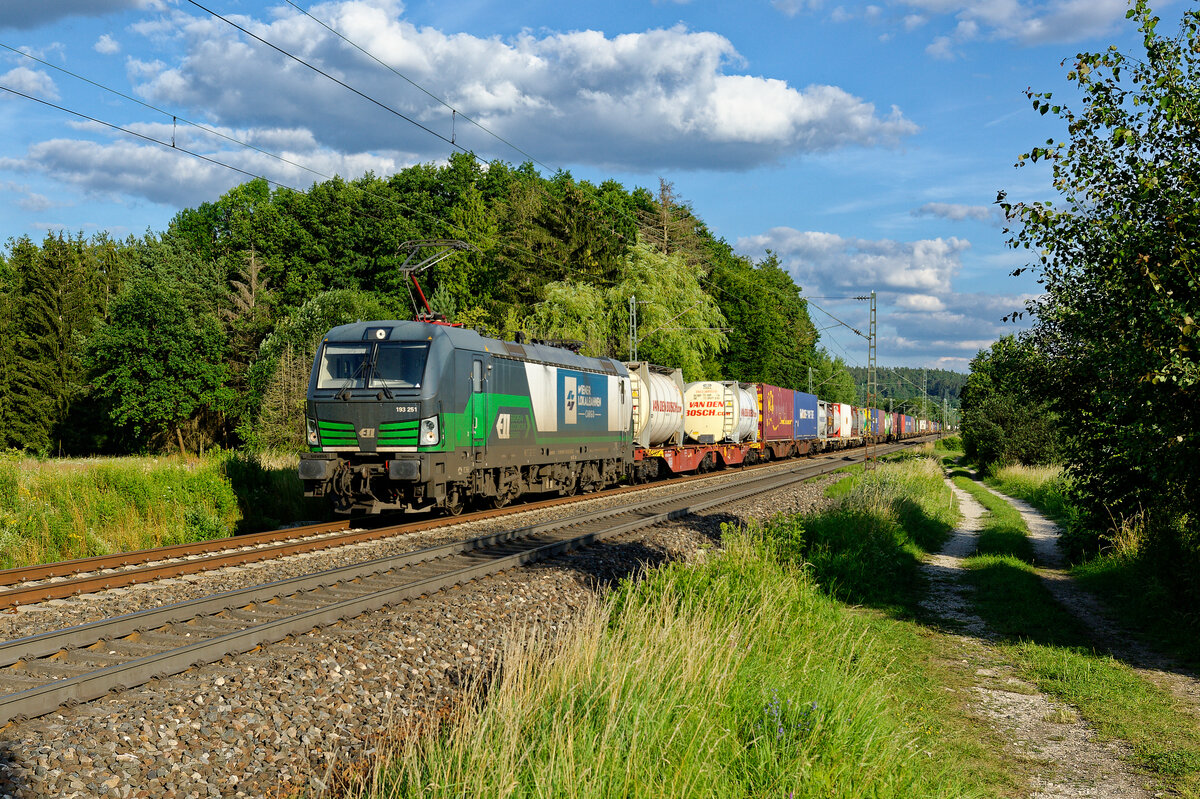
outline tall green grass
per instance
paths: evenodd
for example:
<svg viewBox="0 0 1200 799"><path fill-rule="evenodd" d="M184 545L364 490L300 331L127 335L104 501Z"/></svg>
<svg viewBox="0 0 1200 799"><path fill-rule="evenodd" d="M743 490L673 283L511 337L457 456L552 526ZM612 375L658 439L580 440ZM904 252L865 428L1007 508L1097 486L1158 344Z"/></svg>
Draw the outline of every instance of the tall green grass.
<svg viewBox="0 0 1200 799"><path fill-rule="evenodd" d="M912 690L891 646L862 618L846 611L815 588L802 569L780 563L753 535L732 535L724 555L700 567L674 566L655 571L640 585L626 585L611 600L595 608L572 635L553 644L517 639L483 707L440 736L423 738L402 749L394 761L370 774L358 794L379 797L665 797L927 797L984 795L983 785L952 760L932 755L950 744Z"/></svg>
<svg viewBox="0 0 1200 799"><path fill-rule="evenodd" d="M857 470L838 484L841 504L819 515L778 521L771 539L779 557L789 560L803 560L832 595L849 602L887 608L894 612L913 613L924 586L918 569L921 555L939 548L959 518L956 504L943 482L939 466L927 457L892 463L880 463L871 471Z"/></svg>
<svg viewBox="0 0 1200 799"><path fill-rule="evenodd" d="M174 457L138 457L68 460L40 459L14 454L0 455L0 568L6 568L213 538L250 530L267 528L322 512L304 503L294 467L237 454L224 453L187 461Z"/></svg>
<svg viewBox="0 0 1200 799"><path fill-rule="evenodd" d="M1183 611L1164 578L1164 558L1147 551L1145 543L1151 536L1143 517L1136 515L1116 523L1104 536L1110 543L1102 552L1076 564L1070 573L1081 585L1092 591L1117 614L1125 625L1157 648L1195 667L1200 665L1200 613ZM986 481L1007 495L1023 499L1063 526L1066 546L1070 549L1072 533L1078 524L1076 512L1070 501L1070 480L1059 467L1027 467L1019 465L1000 469ZM1082 537L1092 541L1095 536L1086 532Z"/></svg>
<svg viewBox="0 0 1200 799"><path fill-rule="evenodd" d="M493 683L464 702L459 720L436 734L408 740L364 776L348 795L378 797L430 796L581 797L966 797L991 795L1014 780L983 739L988 735L947 697L939 670L946 660L916 624L842 605L832 594L867 595L879 577L846 565L840 550L851 546L855 557L876 563L905 558L938 536L954 511L934 466L913 463L883 467L857 476L838 513L779 520L747 530L726 530L724 552L696 564L674 564L655 570L598 602L571 634L549 643L516 636ZM904 524L927 511L932 515L909 533ZM872 526L858 543L850 534L866 520ZM901 576L889 594L905 594L909 578Z"/></svg>
<svg viewBox="0 0 1200 799"><path fill-rule="evenodd" d="M1061 466L1034 466L1014 465L996 468L986 479L987 483L1003 493L1023 500L1063 525L1068 526L1074 523L1076 512L1069 499L1070 481Z"/></svg>

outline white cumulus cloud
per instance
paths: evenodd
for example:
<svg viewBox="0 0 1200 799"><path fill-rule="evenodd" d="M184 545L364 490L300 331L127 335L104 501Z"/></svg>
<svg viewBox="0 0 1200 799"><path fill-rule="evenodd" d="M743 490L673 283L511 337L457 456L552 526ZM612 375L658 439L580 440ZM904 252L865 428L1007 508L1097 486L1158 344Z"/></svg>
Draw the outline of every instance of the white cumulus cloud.
<svg viewBox="0 0 1200 799"><path fill-rule="evenodd" d="M323 148L309 146L296 150L283 149L282 154L292 165L253 151L219 144L213 137L194 128L155 123L130 125L130 130L168 144L174 135L177 146L243 170L240 172L191 156L179 150L153 144L121 139L101 142L66 137L32 144L22 158L0 158L0 168L22 172L42 172L91 194L109 197L132 196L176 207L196 206L259 174L281 184L303 190L326 175L358 176L368 171L387 175L418 161L409 154L342 154ZM306 138L302 131L290 136L284 131L274 131L276 144L289 140L302 145ZM71 126L87 134L104 132L91 123L78 123ZM243 131L227 129L221 132L243 140L254 137Z"/></svg>
<svg viewBox="0 0 1200 799"><path fill-rule="evenodd" d="M967 240L953 237L907 241L857 239L826 232L803 231L782 227L738 240L737 250L759 259L770 249L802 287L805 295L815 298L818 326L828 326L822 310L862 332L868 328L867 304L844 299L877 292L879 352L882 363L929 364L966 364L978 349L986 347L1001 336L1018 331L1021 326L1003 322L1003 316L1022 309L1033 294L958 293L953 286L963 267L962 257L971 247ZM845 353L853 363L866 364L866 342L835 323L822 334L834 354Z"/></svg>
<svg viewBox="0 0 1200 799"><path fill-rule="evenodd" d="M916 216L926 216L942 218L954 221L959 221L970 219L985 221L996 218L997 212L995 208L987 206L934 202L930 202L921 206L912 213Z"/></svg>
<svg viewBox="0 0 1200 799"><path fill-rule="evenodd" d="M59 94L55 83L49 75L43 71L26 67L17 67L0 76L0 85L43 99L52 100L59 100ZM13 96L6 93L2 96Z"/></svg>
<svg viewBox="0 0 1200 799"><path fill-rule="evenodd" d="M109 34L106 33L101 35L94 45L95 51L105 55L112 55L120 52L121 48L120 44Z"/></svg>
<svg viewBox="0 0 1200 799"><path fill-rule="evenodd" d="M961 268L961 254L971 246L969 241L954 237L901 242L888 239L872 240L844 237L834 234L799 230L778 226L761 235L743 238L738 241L738 249L755 253L773 250L807 292L851 291L859 293L876 290L939 294L948 290L950 282Z"/></svg>
<svg viewBox="0 0 1200 799"><path fill-rule="evenodd" d="M782 80L739 73L743 59L725 36L678 27L609 36L596 30L522 35L510 40L446 33L404 21L398 8L351 1L327 3L313 9L314 14L400 72L484 126L545 160L644 171L667 168L743 170L795 155L852 146L889 146L918 130L897 107L879 111L874 104L833 85L799 87ZM130 73L142 97L205 110L225 124L240 127L307 127L321 144L339 150L361 151L397 147L443 158L448 144L213 19L177 13L169 18L187 52L172 64L131 62ZM445 138L452 134L449 109L362 56L307 18L282 12L268 21L239 18L239 23ZM525 158L459 118L455 128L456 143L486 156L518 160Z"/></svg>

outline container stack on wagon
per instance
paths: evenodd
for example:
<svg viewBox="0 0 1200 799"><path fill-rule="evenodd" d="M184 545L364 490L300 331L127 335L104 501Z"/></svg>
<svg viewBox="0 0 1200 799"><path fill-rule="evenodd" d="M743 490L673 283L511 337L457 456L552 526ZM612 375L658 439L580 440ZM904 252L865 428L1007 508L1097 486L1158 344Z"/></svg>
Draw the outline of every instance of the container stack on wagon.
<svg viewBox="0 0 1200 799"><path fill-rule="evenodd" d="M767 384L749 384L726 381L699 381L683 385L685 434L682 443L657 442L654 446L637 448L634 453L636 463L660 462L658 467L642 466L645 473L680 473L754 463L852 447L900 440L936 430L932 423L920 429L914 417L843 403L829 403L812 394ZM755 407L747 404L746 396L756 397ZM747 424L753 417L753 428L737 426Z"/></svg>

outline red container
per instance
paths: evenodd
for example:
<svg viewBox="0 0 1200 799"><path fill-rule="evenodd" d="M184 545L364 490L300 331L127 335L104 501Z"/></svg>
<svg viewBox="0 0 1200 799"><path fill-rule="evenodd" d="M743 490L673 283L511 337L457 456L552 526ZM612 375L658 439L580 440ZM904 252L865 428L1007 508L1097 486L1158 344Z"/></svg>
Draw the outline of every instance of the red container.
<svg viewBox="0 0 1200 799"><path fill-rule="evenodd" d="M792 390L764 384L758 384L758 391L760 410L760 440L768 441L789 440L794 439L794 394Z"/></svg>

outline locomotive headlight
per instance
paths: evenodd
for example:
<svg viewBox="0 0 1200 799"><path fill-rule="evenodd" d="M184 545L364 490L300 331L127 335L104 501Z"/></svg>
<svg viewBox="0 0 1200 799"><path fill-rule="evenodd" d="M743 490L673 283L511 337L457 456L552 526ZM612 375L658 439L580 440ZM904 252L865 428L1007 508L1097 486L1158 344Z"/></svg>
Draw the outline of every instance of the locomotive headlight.
<svg viewBox="0 0 1200 799"><path fill-rule="evenodd" d="M310 418L306 418L307 438L309 444L313 446L318 446L320 442L319 439L319 435L316 422Z"/></svg>
<svg viewBox="0 0 1200 799"><path fill-rule="evenodd" d="M424 446L429 446L436 445L439 441L439 428L437 416L432 416L421 420L419 431L419 445Z"/></svg>

